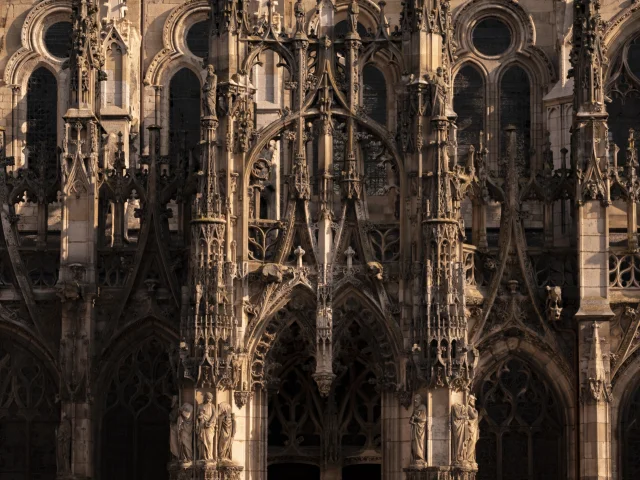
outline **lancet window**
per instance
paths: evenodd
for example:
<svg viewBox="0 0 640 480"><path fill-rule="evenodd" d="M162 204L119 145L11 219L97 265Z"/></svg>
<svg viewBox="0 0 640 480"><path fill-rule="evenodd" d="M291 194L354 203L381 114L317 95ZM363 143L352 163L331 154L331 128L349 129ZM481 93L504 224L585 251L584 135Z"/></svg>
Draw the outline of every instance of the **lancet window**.
<svg viewBox="0 0 640 480"><path fill-rule="evenodd" d="M28 81L27 90L27 124L25 157L28 161L40 152L47 156L47 163L55 168L57 151L57 121L58 117L57 106L57 82L55 77L46 67L40 67L32 73Z"/></svg>
<svg viewBox="0 0 640 480"><path fill-rule="evenodd" d="M630 128L636 130L640 129L640 123L637 112L640 111L640 37L635 37L623 46L621 51L612 63L611 73L607 85L608 95L612 101L606 105L608 114L609 138L620 149L618 155L618 164L623 166L626 162L628 137Z"/></svg>
<svg viewBox="0 0 640 480"><path fill-rule="evenodd" d="M200 82L196 75L188 68L182 68L172 77L169 90L169 115L170 155L173 159L182 148L190 149L196 146L200 139L200 96L201 92Z"/></svg>
<svg viewBox="0 0 640 480"><path fill-rule="evenodd" d="M102 423L101 465L102 477L106 479L139 480L168 479L166 464L169 460L169 445L166 440L169 436L169 415L172 404L172 397L178 393L169 361L168 345L155 337L151 337L138 343L135 350L123 356L112 369L112 373L104 399Z"/></svg>
<svg viewBox="0 0 640 480"><path fill-rule="evenodd" d="M500 84L500 96L499 105L501 140L501 156L506 157L507 136L503 133L508 126L514 126L516 130L516 158L524 160L527 165L530 153L531 119L530 94L530 84L528 74L520 66L511 66L502 76Z"/></svg>
<svg viewBox="0 0 640 480"><path fill-rule="evenodd" d="M480 132L484 130L484 112L485 94L483 78L478 70L474 66L468 65L464 65L455 77L453 104L454 110L458 116L456 124L457 128L458 154L460 159L464 161L470 146L477 146Z"/></svg>
<svg viewBox="0 0 640 480"><path fill-rule="evenodd" d="M480 427L480 436L477 446L478 480L519 480L523 479L546 480L560 480L566 478L564 461L563 423L559 405L548 383L525 362L517 358L510 358L501 362L481 383L478 394L478 408L481 420Z"/></svg>

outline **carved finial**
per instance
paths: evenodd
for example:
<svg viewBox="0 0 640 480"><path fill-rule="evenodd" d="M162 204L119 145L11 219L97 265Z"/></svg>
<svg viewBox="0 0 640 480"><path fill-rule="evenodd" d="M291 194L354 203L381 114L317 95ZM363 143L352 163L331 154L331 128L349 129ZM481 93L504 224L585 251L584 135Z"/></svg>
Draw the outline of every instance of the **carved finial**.
<svg viewBox="0 0 640 480"><path fill-rule="evenodd" d="M303 266L303 257L306 253L304 249L300 246L298 246L294 251L295 256L296 254L297 262L297 267L300 268Z"/></svg>
<svg viewBox="0 0 640 480"><path fill-rule="evenodd" d="M353 258L356 254L356 253L350 245L347 248L344 253L347 259L347 271L351 271L353 267Z"/></svg>

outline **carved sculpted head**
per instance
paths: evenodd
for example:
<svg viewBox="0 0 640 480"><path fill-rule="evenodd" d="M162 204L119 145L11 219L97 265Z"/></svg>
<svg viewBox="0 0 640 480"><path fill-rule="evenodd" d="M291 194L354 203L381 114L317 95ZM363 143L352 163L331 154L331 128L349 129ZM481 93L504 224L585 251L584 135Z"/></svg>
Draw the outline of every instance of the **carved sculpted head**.
<svg viewBox="0 0 640 480"><path fill-rule="evenodd" d="M423 404L422 398L420 394L416 394L415 396L414 394L414 407L416 408Z"/></svg>
<svg viewBox="0 0 640 480"><path fill-rule="evenodd" d="M190 420L193 411L193 407L192 405L188 403L184 403L180 409L180 413L182 417L186 420Z"/></svg>

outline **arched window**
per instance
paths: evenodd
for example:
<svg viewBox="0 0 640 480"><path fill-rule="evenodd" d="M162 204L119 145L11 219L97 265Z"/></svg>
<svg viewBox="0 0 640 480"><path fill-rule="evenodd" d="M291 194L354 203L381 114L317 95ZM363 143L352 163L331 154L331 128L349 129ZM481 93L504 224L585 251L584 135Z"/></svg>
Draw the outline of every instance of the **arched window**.
<svg viewBox="0 0 640 480"><path fill-rule="evenodd" d="M460 158L465 158L470 146L477 146L479 143L480 132L484 130L484 84L483 79L479 71L474 67L470 65L466 65L460 69L455 78L454 87L453 108L458 116L456 124L457 128L458 154Z"/></svg>
<svg viewBox="0 0 640 480"><path fill-rule="evenodd" d="M27 91L27 114L26 143L29 157L40 151L46 152L49 157L48 161L55 166L57 151L57 123L58 119L57 104L57 82L54 76L48 69L41 67L34 71L28 80Z"/></svg>
<svg viewBox="0 0 640 480"><path fill-rule="evenodd" d="M55 430L60 421L59 404L56 403L57 384L50 376L43 366L43 362L39 361L27 350L7 339L1 339L0 344L0 478L13 479L31 479L54 480L56 476Z"/></svg>
<svg viewBox="0 0 640 480"><path fill-rule="evenodd" d="M194 24L190 27L187 33L186 40L187 45L190 51L195 55L206 60L208 59L209 49L209 39L210 21L203 21Z"/></svg>
<svg viewBox="0 0 640 480"><path fill-rule="evenodd" d="M169 460L169 415L171 408L172 396L177 394L177 389L169 362L168 345L154 337L150 337L145 341L137 343L134 351L122 357L113 368L104 401L104 414L102 421L101 462L102 478L107 479L136 480L169 479L166 465Z"/></svg>
<svg viewBox="0 0 640 480"><path fill-rule="evenodd" d="M107 51L106 62L107 81L106 88L106 105L109 106L123 107L123 54L120 46L116 43L112 43Z"/></svg>
<svg viewBox="0 0 640 480"><path fill-rule="evenodd" d="M622 480L634 480L640 477L640 456L637 455L640 448L640 387L636 387L630 401L625 409L621 427L622 463Z"/></svg>
<svg viewBox="0 0 640 480"><path fill-rule="evenodd" d="M623 166L626 162L629 129L640 130L640 37L636 37L623 47L622 54L618 56L613 65L611 79L607 87L608 94L612 100L607 106L609 133L610 140L614 142L619 148L618 163Z"/></svg>
<svg viewBox="0 0 640 480"><path fill-rule="evenodd" d="M500 85L500 97L499 106L500 122L501 156L506 154L507 137L504 131L508 125L512 125L516 127L516 138L517 140L516 157L520 159L525 159L528 164L529 158L531 127L530 86L529 77L525 71L519 66L512 66L503 74Z"/></svg>
<svg viewBox="0 0 640 480"><path fill-rule="evenodd" d="M481 420L480 433L476 454L479 470L477 476L477 480L518 480L522 479L547 480L559 480L566 479L563 437L563 425L561 409L548 383L526 363L516 358L510 358L503 361L483 380L478 393L478 408Z"/></svg>
<svg viewBox="0 0 640 480"><path fill-rule="evenodd" d="M382 125L386 126L387 118L387 95L385 78L382 72L377 68L372 65L366 65L363 69L363 82L362 105L367 115Z"/></svg>
<svg viewBox="0 0 640 480"><path fill-rule="evenodd" d="M180 142L185 142L187 148L191 148L197 145L200 139L200 117L201 113L200 108L200 82L196 75L188 68L183 68L176 73L172 78L170 84L169 112L170 122L169 126L170 136L170 154L172 159L179 149Z"/></svg>

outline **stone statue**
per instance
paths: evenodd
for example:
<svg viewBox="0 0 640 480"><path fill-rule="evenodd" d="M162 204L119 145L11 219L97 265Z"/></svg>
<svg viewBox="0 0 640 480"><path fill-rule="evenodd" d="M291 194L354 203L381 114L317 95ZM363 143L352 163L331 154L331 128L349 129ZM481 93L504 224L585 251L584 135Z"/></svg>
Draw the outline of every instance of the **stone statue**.
<svg viewBox="0 0 640 480"><path fill-rule="evenodd" d="M442 67L438 67L434 75L431 76L430 80L432 92L431 98L432 116L437 117L442 117L446 116L446 111L447 107L449 86L445 77L445 72Z"/></svg>
<svg viewBox="0 0 640 480"><path fill-rule="evenodd" d="M452 427L454 464L457 465L476 468L475 453L475 448L479 434L479 416L475 406L476 396L470 395L466 404L457 404L452 407Z"/></svg>
<svg viewBox="0 0 640 480"><path fill-rule="evenodd" d="M214 442L216 426L216 411L213 402L213 394L207 391L204 401L200 406L198 411L197 426L196 430L198 442L200 459L207 461L215 459Z"/></svg>
<svg viewBox="0 0 640 480"><path fill-rule="evenodd" d="M411 465L421 466L425 464L425 438L427 414L425 405L423 403L422 398L418 393L414 397L414 408L411 418L410 416L411 434Z"/></svg>
<svg viewBox="0 0 640 480"><path fill-rule="evenodd" d="M471 465L473 467L477 467L476 460L476 445L479 435L479 416L475 406L476 397L474 395L470 395L468 403L467 414L468 417L467 424L466 440L467 444L467 460Z"/></svg>
<svg viewBox="0 0 640 480"><path fill-rule="evenodd" d="M193 461L193 420L192 416L193 412L193 406L188 403L184 403L179 410L179 415L177 424L179 448L179 457L182 462L189 462Z"/></svg>
<svg viewBox="0 0 640 480"><path fill-rule="evenodd" d="M562 292L561 287L557 286L552 287L547 285L546 290L547 294L546 307L547 318L549 322L555 322L560 320L562 311Z"/></svg>
<svg viewBox="0 0 640 480"><path fill-rule="evenodd" d="M232 448L236 427L235 414L232 413L232 408L230 404L225 402L219 404L218 429L218 457L220 461L227 462L231 462L232 458Z"/></svg>
<svg viewBox="0 0 640 480"><path fill-rule="evenodd" d="M71 428L71 423L66 413L62 413L61 421L56 431L56 455L57 471L58 475L66 475L71 473L70 466L71 444L72 431Z"/></svg>
<svg viewBox="0 0 640 480"><path fill-rule="evenodd" d="M348 20L350 27L350 32L357 33L358 29L358 24L359 6L357 0L353 0L349 3L348 10Z"/></svg>
<svg viewBox="0 0 640 480"><path fill-rule="evenodd" d="M204 85L202 89L203 93L203 115L206 117L212 117L217 118L216 110L217 98L217 77L213 65L209 64L207 67L207 76Z"/></svg>
<svg viewBox="0 0 640 480"><path fill-rule="evenodd" d="M467 412L467 406L463 404L455 404L452 408L452 449L454 464L459 465L466 463L467 456L465 446L466 434L468 417Z"/></svg>
<svg viewBox="0 0 640 480"><path fill-rule="evenodd" d="M180 409L178 403L178 397L173 395L172 402L172 409L169 416L170 424L170 451L174 460L180 459L180 448L178 427L178 423L180 416Z"/></svg>

